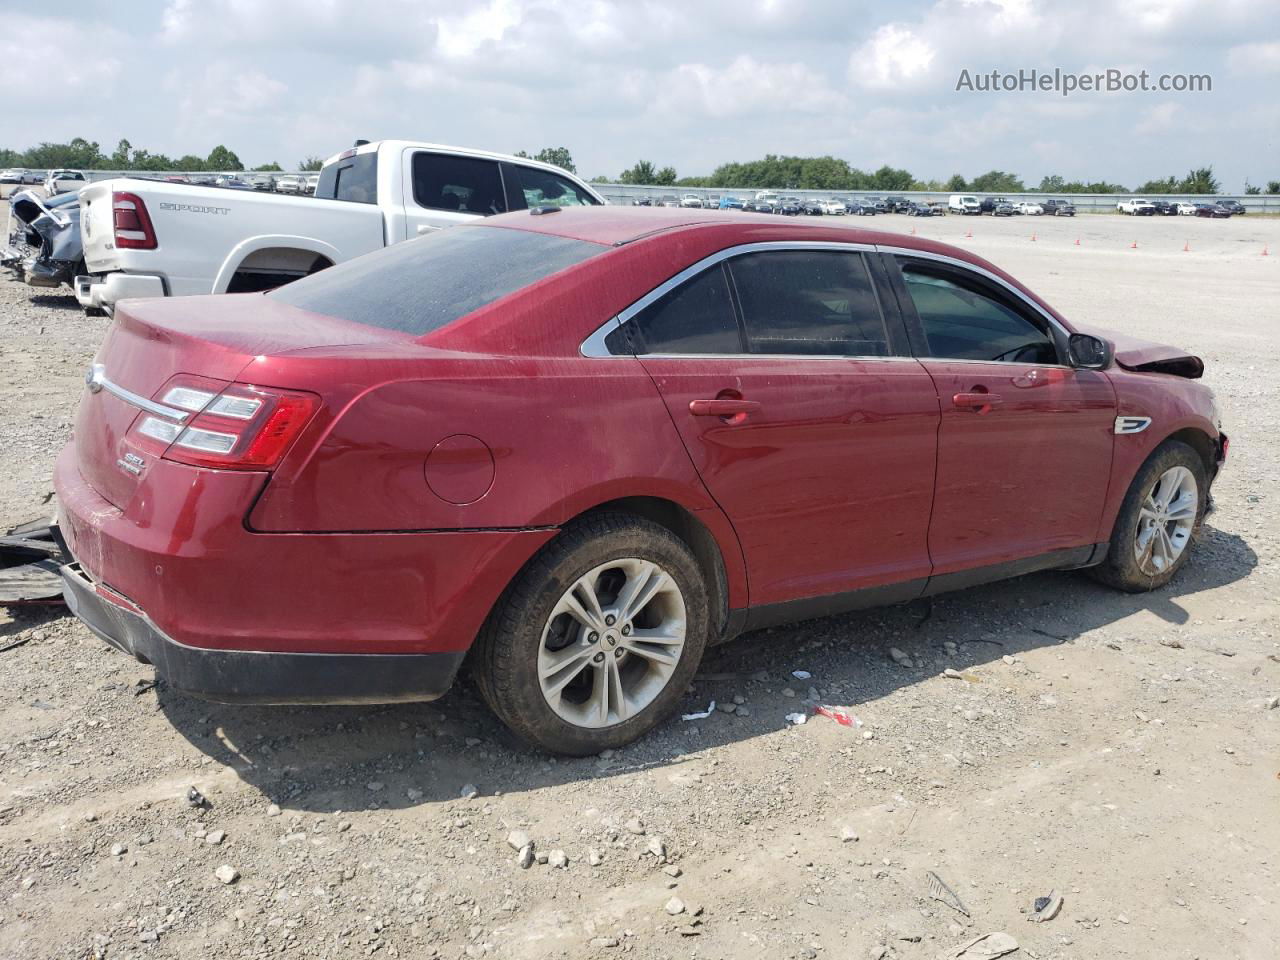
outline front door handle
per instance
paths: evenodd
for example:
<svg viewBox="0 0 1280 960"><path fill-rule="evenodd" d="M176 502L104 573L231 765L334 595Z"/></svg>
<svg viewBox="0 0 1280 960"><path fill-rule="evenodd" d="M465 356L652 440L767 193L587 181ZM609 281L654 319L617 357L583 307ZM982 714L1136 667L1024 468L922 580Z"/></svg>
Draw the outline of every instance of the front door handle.
<svg viewBox="0 0 1280 960"><path fill-rule="evenodd" d="M725 418L742 418L759 410L762 405L757 401L729 398L720 398L716 399L696 399L689 402L689 410L692 416L717 416Z"/></svg>
<svg viewBox="0 0 1280 960"><path fill-rule="evenodd" d="M1000 395L983 392L966 392L953 395L953 405L961 408L977 408L988 407L1000 404L1002 400Z"/></svg>

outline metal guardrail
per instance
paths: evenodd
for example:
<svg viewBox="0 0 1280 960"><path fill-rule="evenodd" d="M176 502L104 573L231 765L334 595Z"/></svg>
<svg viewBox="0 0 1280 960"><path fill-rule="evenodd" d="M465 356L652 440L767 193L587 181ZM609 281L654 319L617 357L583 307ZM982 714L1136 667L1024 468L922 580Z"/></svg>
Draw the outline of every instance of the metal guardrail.
<svg viewBox="0 0 1280 960"><path fill-rule="evenodd" d="M1048 198L1061 199L1073 203L1081 213L1115 212L1117 203L1136 197L1165 200L1171 202L1213 202L1230 199L1240 202L1249 213L1280 214L1280 195L1264 194L1099 194L1051 193L1032 191L1010 193L967 191L805 190L783 187L767 188L771 192L802 199L855 198L897 196L928 202L946 202L951 195L960 194L983 198L1002 196L1015 203L1025 200L1036 202ZM613 203L628 205L636 198L647 197L656 204L666 197L680 198L692 194L706 202L727 195L749 200L766 187L684 187L637 185L614 183L594 183L590 185ZM168 176L203 177L312 176L316 171L115 171L93 170L84 172L89 181L122 177L138 177L160 179ZM23 187L7 185L3 195Z"/></svg>

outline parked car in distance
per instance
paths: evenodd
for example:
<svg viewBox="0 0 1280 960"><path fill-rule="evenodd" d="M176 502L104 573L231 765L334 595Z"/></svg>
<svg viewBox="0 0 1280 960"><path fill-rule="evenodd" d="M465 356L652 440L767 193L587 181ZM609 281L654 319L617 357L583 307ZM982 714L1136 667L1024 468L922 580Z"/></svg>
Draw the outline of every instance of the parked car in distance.
<svg viewBox="0 0 1280 960"><path fill-rule="evenodd" d="M253 190L254 186L241 178L230 176L222 176L215 179L214 185L221 188L241 190Z"/></svg>
<svg viewBox="0 0 1280 960"><path fill-rule="evenodd" d="M732 196L720 196L718 203L718 209L736 209L741 210L745 208L744 201L739 198Z"/></svg>
<svg viewBox="0 0 1280 960"><path fill-rule="evenodd" d="M304 192L305 186L305 179L297 175L287 175L276 178L276 192L283 194L300 194Z"/></svg>
<svg viewBox="0 0 1280 960"><path fill-rule="evenodd" d="M933 210L927 203L919 201L912 201L904 206L899 205L898 212L904 213L909 216L933 216Z"/></svg>
<svg viewBox="0 0 1280 960"><path fill-rule="evenodd" d="M589 756L636 740L679 707L707 646L773 624L920 597L1039 570L1089 568L1102 582L1131 593L1161 588L1185 565L1228 445L1199 359L1172 348L1079 329L998 268L963 249L840 226L700 218L685 211L568 209L514 212L398 245L262 295L123 302L90 369L71 435L54 468L59 530L72 559L62 570L69 609L112 645L153 665L171 691L231 702L369 703L439 698L465 661L482 698L514 732L542 750Z"/></svg>
<svg viewBox="0 0 1280 960"><path fill-rule="evenodd" d="M317 200L250 190L217 189L129 178L95 181L80 192L86 273L76 280L76 297L85 308L110 310L118 300L131 296L179 296L269 289L381 247L508 210L605 202L587 183L557 167L525 158L427 143L388 140L365 143L327 158L318 177Z"/></svg>
<svg viewBox="0 0 1280 960"><path fill-rule="evenodd" d="M1195 216L1200 217L1226 219L1231 217L1231 212L1226 208L1217 203L1197 203L1196 206Z"/></svg>
<svg viewBox="0 0 1280 960"><path fill-rule="evenodd" d="M23 168L10 168L0 172L0 184L22 184L26 182L25 178L27 171Z"/></svg>
<svg viewBox="0 0 1280 960"><path fill-rule="evenodd" d="M319 174L313 174L305 177L305 183L304 192L310 195L315 195L319 184Z"/></svg>
<svg viewBox="0 0 1280 960"><path fill-rule="evenodd" d="M1156 207L1148 200L1141 198L1131 198L1117 202L1117 212L1124 214L1142 216L1151 216L1156 214Z"/></svg>
<svg viewBox="0 0 1280 960"><path fill-rule="evenodd" d="M84 173L80 171L64 169L57 169L49 171L42 184L47 196L55 196L62 193L75 192L85 186L87 179Z"/></svg>
<svg viewBox="0 0 1280 960"><path fill-rule="evenodd" d="M1196 215L1197 203L1186 201L1182 201L1175 205L1176 211L1178 215L1188 216L1192 216Z"/></svg>
<svg viewBox="0 0 1280 960"><path fill-rule="evenodd" d="M803 212L803 206L799 198L789 197L787 198L781 198L774 208L776 213L789 216L797 216Z"/></svg>
<svg viewBox="0 0 1280 960"><path fill-rule="evenodd" d="M1053 198L1042 201L1043 212L1047 215L1060 216L1076 216L1076 209L1074 205L1068 201Z"/></svg>
<svg viewBox="0 0 1280 960"><path fill-rule="evenodd" d="M875 209L876 213L889 213L887 201L880 197L876 196L869 196L862 199L862 203L871 205Z"/></svg>
<svg viewBox="0 0 1280 960"><path fill-rule="evenodd" d="M1016 209L1019 214L1037 216L1043 215L1045 211L1041 204L1033 201L1021 201L1016 205Z"/></svg>
<svg viewBox="0 0 1280 960"><path fill-rule="evenodd" d="M703 199L695 194L686 194L680 199L679 206L686 208L703 208Z"/></svg>
<svg viewBox="0 0 1280 960"><path fill-rule="evenodd" d="M1228 211L1231 215L1244 215L1247 211L1243 204L1236 200L1232 199L1223 199L1216 202L1217 204Z"/></svg>
<svg viewBox="0 0 1280 960"><path fill-rule="evenodd" d="M801 209L804 214L812 216L821 216L826 214L826 201L815 199L806 199L801 202Z"/></svg>
<svg viewBox="0 0 1280 960"><path fill-rule="evenodd" d="M263 173L247 176L246 181L253 189L261 191L271 191L275 189L275 179L272 175Z"/></svg>
<svg viewBox="0 0 1280 960"><path fill-rule="evenodd" d="M830 198L824 202L824 212L829 215L845 215L847 211L847 201L842 198Z"/></svg>
<svg viewBox="0 0 1280 960"><path fill-rule="evenodd" d="M981 213L995 215L997 208L1003 205L1008 207L1011 214L1017 212L1012 202L1001 196L983 198L980 203Z"/></svg>
<svg viewBox="0 0 1280 960"><path fill-rule="evenodd" d="M887 196L884 201L888 212L893 213L908 213L916 201L907 198L902 196Z"/></svg>
<svg viewBox="0 0 1280 960"><path fill-rule="evenodd" d="M1176 208L1174 204L1167 201L1157 199L1150 201L1155 210L1155 216L1171 216L1176 215Z"/></svg>
<svg viewBox="0 0 1280 960"><path fill-rule="evenodd" d="M44 183L47 177L48 171L42 170L25 170L22 175L21 182L26 185L40 185Z"/></svg>
<svg viewBox="0 0 1280 960"><path fill-rule="evenodd" d="M851 199L846 204L846 211L849 215L864 216L874 216L878 212L874 205L858 199Z"/></svg>
<svg viewBox="0 0 1280 960"><path fill-rule="evenodd" d="M950 212L965 215L979 215L982 211L981 203L976 196L956 194L949 197L947 205Z"/></svg>
<svg viewBox="0 0 1280 960"><path fill-rule="evenodd" d="M929 201L927 204L932 216L945 216L949 213L947 205L941 201Z"/></svg>

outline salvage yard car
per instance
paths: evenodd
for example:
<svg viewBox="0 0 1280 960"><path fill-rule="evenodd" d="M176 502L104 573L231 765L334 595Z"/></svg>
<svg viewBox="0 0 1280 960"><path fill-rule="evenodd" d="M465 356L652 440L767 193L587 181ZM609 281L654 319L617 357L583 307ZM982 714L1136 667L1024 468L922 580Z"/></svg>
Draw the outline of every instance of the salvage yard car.
<svg viewBox="0 0 1280 960"><path fill-rule="evenodd" d="M1073 203L1064 200L1051 198L1041 202L1041 204L1044 214L1056 216L1076 216L1076 209Z"/></svg>
<svg viewBox="0 0 1280 960"><path fill-rule="evenodd" d="M79 171L59 169L50 171L44 181L44 188L49 197L64 193L77 191L84 187L87 181L85 174Z"/></svg>
<svg viewBox="0 0 1280 960"><path fill-rule="evenodd" d="M593 205L605 202L589 185L557 167L522 158L424 143L388 140L363 144L330 158L321 169L316 201L254 191L207 188L137 179L113 179L92 183L80 193L86 272L75 280L76 297L84 307L111 310L118 299L263 290L275 287L384 246L483 216L542 205ZM278 183L285 192L287 176Z"/></svg>
<svg viewBox="0 0 1280 960"><path fill-rule="evenodd" d="M25 190L12 195L9 200L10 215L7 245L0 252L0 265L12 268L22 280L32 287L46 288L72 284L75 275L84 269L80 228L80 207L75 193L46 197L33 190Z"/></svg>
<svg viewBox="0 0 1280 960"><path fill-rule="evenodd" d="M70 609L107 642L153 665L172 688L215 700L272 703L360 703L439 698L464 664L495 714L542 749L584 756L628 743L662 721L680 702L707 646L750 629L919 597L1038 570L1087 568L1119 590L1159 588L1184 565L1228 446L1199 360L1172 348L1080 330L1001 269L966 251L906 235L707 210L537 207L440 232L344 263L269 293L123 303L88 373L72 437L55 464L60 530L74 560L62 569Z"/></svg>
<svg viewBox="0 0 1280 960"><path fill-rule="evenodd" d="M1116 208L1118 213L1142 216L1152 216L1156 214L1156 208L1151 201L1141 198L1130 198L1117 203Z"/></svg>

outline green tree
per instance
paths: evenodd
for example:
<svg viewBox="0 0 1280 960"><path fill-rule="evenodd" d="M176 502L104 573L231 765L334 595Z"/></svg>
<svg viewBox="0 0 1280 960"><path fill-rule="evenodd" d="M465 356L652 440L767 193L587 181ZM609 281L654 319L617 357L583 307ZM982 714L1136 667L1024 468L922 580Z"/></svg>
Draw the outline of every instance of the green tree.
<svg viewBox="0 0 1280 960"><path fill-rule="evenodd" d="M1141 193L1149 193L1162 194L1185 192L1181 190L1179 181L1175 177L1171 176L1166 178L1149 180L1137 188L1136 192Z"/></svg>
<svg viewBox="0 0 1280 960"><path fill-rule="evenodd" d="M658 170L654 182L656 185L671 186L675 184L677 180L677 173L674 167L666 166Z"/></svg>
<svg viewBox="0 0 1280 960"><path fill-rule="evenodd" d="M213 171L238 171L243 170L244 166L237 155L223 145L217 145L210 153L206 161L206 169Z"/></svg>
<svg viewBox="0 0 1280 960"><path fill-rule="evenodd" d="M559 167L571 173L577 173L569 149L563 147L546 147L539 151L532 159ZM528 156L521 151L520 156Z"/></svg>
<svg viewBox="0 0 1280 960"><path fill-rule="evenodd" d="M206 162L205 158L190 154L187 154L177 159L174 163L173 169L184 172L204 171Z"/></svg>
<svg viewBox="0 0 1280 960"><path fill-rule="evenodd" d="M970 183L970 189L978 192L1009 193L1025 192L1026 188L1022 180L1013 174L997 170L993 170L973 179Z"/></svg>
<svg viewBox="0 0 1280 960"><path fill-rule="evenodd" d="M1280 194L1280 180L1267 181L1266 193L1272 195Z"/></svg>
<svg viewBox="0 0 1280 960"><path fill-rule="evenodd" d="M619 178L619 182L624 184L647 185L656 183L657 170L649 160L640 160L632 167L622 172Z"/></svg>
<svg viewBox="0 0 1280 960"><path fill-rule="evenodd" d="M283 172L283 168L276 162L271 162L269 163L258 165L252 169L256 172Z"/></svg>
<svg viewBox="0 0 1280 960"><path fill-rule="evenodd" d="M953 192L968 191L968 186L967 182L963 176L959 174L955 174L947 181L947 189Z"/></svg>
<svg viewBox="0 0 1280 960"><path fill-rule="evenodd" d="M309 155L297 165L297 170L301 172L318 171L322 168L324 159Z"/></svg>
<svg viewBox="0 0 1280 960"><path fill-rule="evenodd" d="M114 152L108 160L108 164L111 169L126 170L130 169L132 164L132 155L133 149L131 143L126 139L122 138L119 142Z"/></svg>
<svg viewBox="0 0 1280 960"><path fill-rule="evenodd" d="M1246 179L1244 190L1245 195L1258 195L1262 192L1260 186L1250 185Z"/></svg>
<svg viewBox="0 0 1280 960"><path fill-rule="evenodd" d="M1047 175L1043 177L1039 185L1038 190L1046 193L1059 193L1064 192L1065 184L1064 178L1056 174L1054 175Z"/></svg>
<svg viewBox="0 0 1280 960"><path fill-rule="evenodd" d="M879 190L894 191L910 190L914 177L904 169L896 169L884 164L872 174L872 187Z"/></svg>
<svg viewBox="0 0 1280 960"><path fill-rule="evenodd" d="M1192 169L1179 185L1179 192L1193 194L1213 194L1220 192L1220 182L1213 176L1212 167Z"/></svg>

